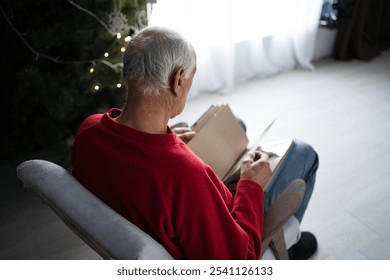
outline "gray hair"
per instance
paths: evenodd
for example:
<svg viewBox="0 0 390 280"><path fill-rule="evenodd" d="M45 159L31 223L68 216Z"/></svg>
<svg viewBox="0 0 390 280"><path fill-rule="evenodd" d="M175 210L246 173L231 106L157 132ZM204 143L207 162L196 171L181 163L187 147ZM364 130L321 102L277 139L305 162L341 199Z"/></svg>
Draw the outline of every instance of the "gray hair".
<svg viewBox="0 0 390 280"><path fill-rule="evenodd" d="M188 78L195 66L196 62L195 52L191 44L178 33L170 29L158 27L148 27L137 33L131 40L128 45L124 54L123 63L123 77L125 81L131 81L136 83L143 91L145 95L158 94L161 90L169 88L172 76L179 68L184 67L184 77Z"/></svg>

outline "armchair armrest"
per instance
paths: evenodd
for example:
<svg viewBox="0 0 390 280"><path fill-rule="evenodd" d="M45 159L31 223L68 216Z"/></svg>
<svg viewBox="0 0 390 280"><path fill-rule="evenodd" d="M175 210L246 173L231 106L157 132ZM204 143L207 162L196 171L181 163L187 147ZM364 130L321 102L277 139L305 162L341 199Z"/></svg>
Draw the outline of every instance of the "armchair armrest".
<svg viewBox="0 0 390 280"><path fill-rule="evenodd" d="M264 215L263 233L262 242L262 255L267 247L271 247L277 259L288 259L288 254L283 233L283 226L292 215L296 212L300 205L303 198L306 186L305 181L299 179L292 182L284 191Z"/></svg>

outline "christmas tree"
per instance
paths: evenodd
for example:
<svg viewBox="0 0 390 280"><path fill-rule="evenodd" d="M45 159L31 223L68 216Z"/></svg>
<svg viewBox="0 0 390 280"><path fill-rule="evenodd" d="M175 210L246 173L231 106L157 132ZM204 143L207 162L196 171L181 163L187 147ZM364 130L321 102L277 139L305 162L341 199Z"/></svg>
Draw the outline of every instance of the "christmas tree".
<svg viewBox="0 0 390 280"><path fill-rule="evenodd" d="M110 107L122 107L125 100L125 89L121 82L122 56L126 43L131 39L131 35L146 24L146 1L138 0L115 1L109 0L36 0L34 1L9 1L0 5L2 17L1 21L2 53L1 57L2 97L2 144L0 148L0 157L2 161L13 159L23 160L36 151L45 150L54 151L60 158L69 152L69 145L82 120L88 115L103 111Z"/></svg>

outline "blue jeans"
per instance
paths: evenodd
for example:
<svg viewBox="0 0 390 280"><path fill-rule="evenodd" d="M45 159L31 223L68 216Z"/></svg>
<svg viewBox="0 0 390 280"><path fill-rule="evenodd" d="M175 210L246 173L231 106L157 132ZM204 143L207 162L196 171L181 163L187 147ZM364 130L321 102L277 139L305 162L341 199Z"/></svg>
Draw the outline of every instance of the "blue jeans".
<svg viewBox="0 0 390 280"><path fill-rule="evenodd" d="M313 191L319 162L317 152L309 145L294 139L295 145L290 152L290 154L280 172L274 180L272 187L265 195L265 201L264 210L267 211L272 203L276 200L278 196L290 183L296 179L303 179L306 183L306 189L303 200L299 208L294 215L301 222Z"/></svg>

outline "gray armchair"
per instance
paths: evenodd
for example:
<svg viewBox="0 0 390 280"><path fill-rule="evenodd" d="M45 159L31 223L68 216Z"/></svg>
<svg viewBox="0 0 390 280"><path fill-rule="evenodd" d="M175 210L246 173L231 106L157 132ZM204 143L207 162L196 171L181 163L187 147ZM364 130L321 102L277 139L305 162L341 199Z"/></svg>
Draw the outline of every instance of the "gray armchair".
<svg viewBox="0 0 390 280"><path fill-rule="evenodd" d="M101 201L84 187L66 170L60 166L48 161L40 160L29 160L19 165L17 169L17 175L26 188L30 188L37 192L44 202L50 206L64 223L104 259L173 259L164 247L129 221L121 216ZM263 246L262 259L288 259L287 248L296 243L300 236L299 224L293 214L299 206L303 196L305 184L301 179L292 183L265 215L263 239Z"/></svg>

